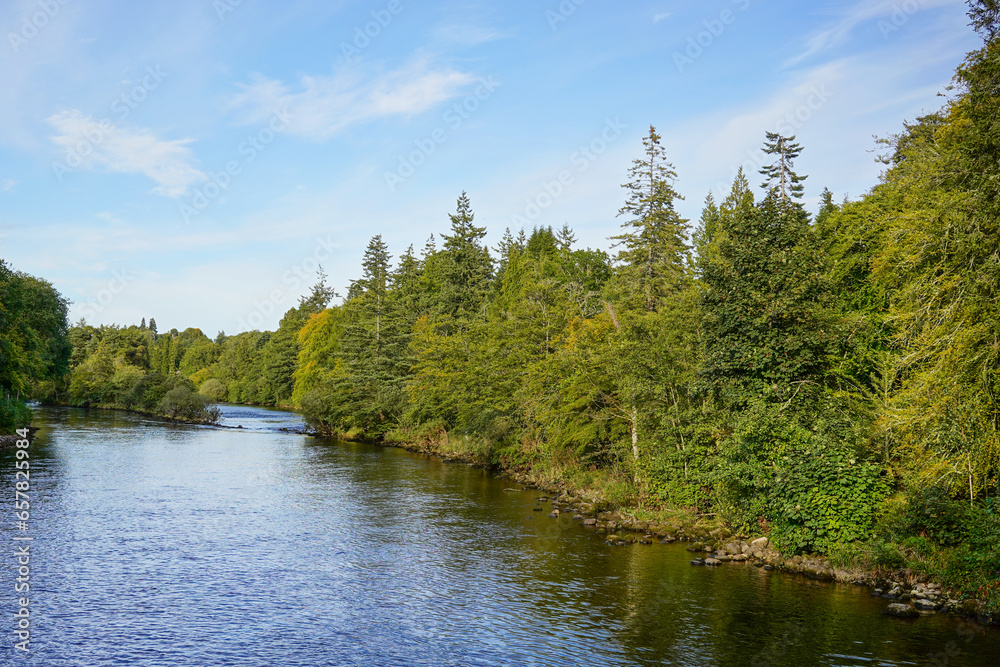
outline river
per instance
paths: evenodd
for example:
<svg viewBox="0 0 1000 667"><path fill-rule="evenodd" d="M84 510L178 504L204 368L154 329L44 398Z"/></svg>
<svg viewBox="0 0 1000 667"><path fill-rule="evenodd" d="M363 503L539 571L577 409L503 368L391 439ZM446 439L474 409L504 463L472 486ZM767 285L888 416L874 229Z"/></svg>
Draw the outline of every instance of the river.
<svg viewBox="0 0 1000 667"><path fill-rule="evenodd" d="M859 587L819 583L735 563L712 569L689 566L690 554L680 545L610 546L567 516L554 520L535 510L540 492L521 489L482 470L395 449L309 438L280 430L298 423L296 414L223 405L225 424L245 426L242 430L167 424L130 414L92 410L39 408L34 423L42 428L31 447L31 515L26 532L14 529L14 453L0 453L7 516L0 523L7 546L18 536L31 536L31 652L14 650L16 557L5 556L0 581L5 644L0 651L0 664L54 667L140 666L497 665L686 665L694 666L929 665L951 652L945 664L995 667L1000 661L1000 634L992 628L970 638L957 618L933 615L905 621L880 615L887 603Z"/></svg>

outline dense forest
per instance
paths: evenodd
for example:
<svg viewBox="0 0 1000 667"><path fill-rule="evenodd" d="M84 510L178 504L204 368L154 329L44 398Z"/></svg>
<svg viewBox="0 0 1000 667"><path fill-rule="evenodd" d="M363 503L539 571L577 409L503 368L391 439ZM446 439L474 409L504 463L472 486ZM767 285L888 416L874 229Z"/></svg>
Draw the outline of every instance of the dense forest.
<svg viewBox="0 0 1000 667"><path fill-rule="evenodd" d="M678 215L677 174L654 127L628 173L612 252L579 248L570 227L507 231L491 249L464 192L442 233L394 259L380 235L370 239L357 277L340 303L322 274L310 293L284 315L277 330L209 338L198 329L158 333L153 319L134 327L74 325L65 337L39 337L66 309L47 284L6 270L2 277L4 419L30 384L39 399L60 403L140 409L179 418L210 419L207 404L215 401L300 407L311 425L324 434L389 441L443 443L471 458L597 490L610 504L716 516L735 531L766 532L785 553L825 552L841 562L890 569L906 567L1000 604L1000 389L1000 52L996 2L971 1L973 25L986 42L958 67L946 106L906 124L899 134L880 140L885 168L878 184L859 201L836 202L826 189L816 216L804 208L805 177L794 166L802 149L793 138L767 132L763 149L772 162L760 171L764 197L755 196L754 174L738 173L729 192L708 196L698 222ZM20 300L49 299L52 317L26 315Z"/></svg>

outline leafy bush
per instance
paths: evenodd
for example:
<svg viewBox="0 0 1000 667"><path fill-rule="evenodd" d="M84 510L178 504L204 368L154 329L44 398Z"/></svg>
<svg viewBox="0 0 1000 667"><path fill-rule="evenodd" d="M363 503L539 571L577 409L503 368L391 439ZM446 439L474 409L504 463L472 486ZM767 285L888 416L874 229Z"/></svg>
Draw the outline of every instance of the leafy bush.
<svg viewBox="0 0 1000 667"><path fill-rule="evenodd" d="M953 499L946 489L936 486L916 491L911 491L908 495L906 505L899 519L898 530L903 534L924 536L941 546L954 546L963 541L967 533L967 528L970 524L970 508L967 501Z"/></svg>
<svg viewBox="0 0 1000 667"><path fill-rule="evenodd" d="M720 455L716 475L721 513L738 532L759 532L761 521L767 519L771 513L774 486L777 478L777 463L785 453L805 449L812 435L772 404L754 402L738 415L732 434L720 443Z"/></svg>
<svg viewBox="0 0 1000 667"><path fill-rule="evenodd" d="M209 400L204 396L191 390L188 386L178 385L168 391L162 398L158 407L159 412L172 418L199 420L206 419L216 421L210 417L217 416L217 409L215 413L207 409Z"/></svg>
<svg viewBox="0 0 1000 667"><path fill-rule="evenodd" d="M20 400L7 396L0 396L0 433L13 433L14 430L24 427L31 423L32 417L32 411Z"/></svg>
<svg viewBox="0 0 1000 667"><path fill-rule="evenodd" d="M864 539L870 536L874 527L879 504L889 492L880 466L856 459L854 453L834 445L814 443L810 446L790 452L783 458L772 493L770 516L773 530L772 537L781 550L793 552L826 551L834 544Z"/></svg>
<svg viewBox="0 0 1000 667"><path fill-rule="evenodd" d="M224 402L227 396L227 387L222 382L215 378L211 378L202 383L199 388L199 393L203 395L213 402Z"/></svg>

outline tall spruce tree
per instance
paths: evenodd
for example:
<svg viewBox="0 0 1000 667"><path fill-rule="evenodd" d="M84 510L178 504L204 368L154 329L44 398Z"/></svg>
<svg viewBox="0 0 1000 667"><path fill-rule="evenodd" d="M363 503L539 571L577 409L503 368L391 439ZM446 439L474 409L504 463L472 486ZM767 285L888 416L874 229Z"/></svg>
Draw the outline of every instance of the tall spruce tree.
<svg viewBox="0 0 1000 667"><path fill-rule="evenodd" d="M449 215L452 233L442 235L444 240L442 271L442 281L437 311L442 315L447 315L457 321L465 321L482 318L485 313L485 305L493 276L492 260L487 249L482 242L486 234L486 227L477 227L474 223L475 218L467 193L463 192L457 202L456 212Z"/></svg>
<svg viewBox="0 0 1000 667"><path fill-rule="evenodd" d="M675 201L684 198L676 192L673 184L677 177L674 167L667 159L666 152L654 127L650 126L649 135L643 139L644 157L635 159L629 171L629 182L621 186L628 191L628 198L618 215L628 217L622 224L624 232L612 238L621 249L615 258L622 265L618 273L619 293L624 300L631 301L630 294L640 298L642 308L652 313L664 297L679 290L686 279L689 247L687 243L686 221L675 210Z"/></svg>

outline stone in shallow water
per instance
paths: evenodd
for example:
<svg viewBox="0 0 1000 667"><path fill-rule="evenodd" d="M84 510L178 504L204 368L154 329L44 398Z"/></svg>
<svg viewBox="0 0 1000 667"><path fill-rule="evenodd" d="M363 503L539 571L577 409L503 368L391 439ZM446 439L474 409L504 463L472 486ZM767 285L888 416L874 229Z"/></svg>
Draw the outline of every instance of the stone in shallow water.
<svg viewBox="0 0 1000 667"><path fill-rule="evenodd" d="M911 605L898 603L894 603L889 605L883 613L885 615L900 618L913 618L919 616L919 612Z"/></svg>
<svg viewBox="0 0 1000 667"><path fill-rule="evenodd" d="M704 564L707 566L718 566L723 563L719 560L711 557L704 560Z"/></svg>
<svg viewBox="0 0 1000 667"><path fill-rule="evenodd" d="M703 566L706 564L704 560L700 559L694 559L690 561L690 564L694 566Z"/></svg>

